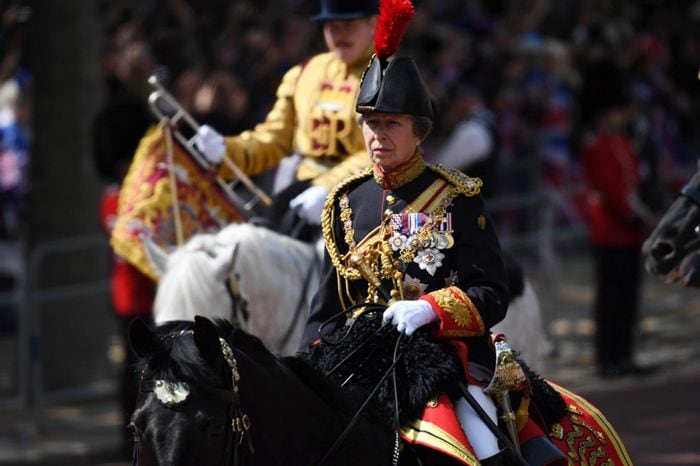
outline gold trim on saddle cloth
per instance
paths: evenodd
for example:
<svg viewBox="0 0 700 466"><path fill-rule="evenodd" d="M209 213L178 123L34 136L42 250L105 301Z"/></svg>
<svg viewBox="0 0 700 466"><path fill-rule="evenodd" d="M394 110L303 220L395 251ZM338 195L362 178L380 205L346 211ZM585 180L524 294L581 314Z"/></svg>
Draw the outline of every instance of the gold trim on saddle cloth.
<svg viewBox="0 0 700 466"><path fill-rule="evenodd" d="M588 401L576 394L548 380L549 385L573 402L567 406L567 416L575 430L568 433L565 440L563 426L556 426L560 432L550 432L550 436L566 443L569 450L567 454L570 462L593 464L598 460L602 464L614 464L618 466L631 466L633 463L620 437L604 415ZM585 414L580 411L579 407L584 410L597 425L589 425L581 419ZM619 464L609 456L611 452L608 448L612 449L621 463ZM588 454L589 458L583 458L584 454ZM595 435L596 442L590 435ZM600 461L606 456L608 460ZM604 435L600 432L596 429L602 430ZM605 441L606 437L610 442Z"/></svg>
<svg viewBox="0 0 700 466"><path fill-rule="evenodd" d="M417 420L412 422L410 426L401 429L401 434L403 438L411 443L425 445L450 455L462 461L465 465L472 466L479 466L481 462L452 435L435 424L427 421Z"/></svg>

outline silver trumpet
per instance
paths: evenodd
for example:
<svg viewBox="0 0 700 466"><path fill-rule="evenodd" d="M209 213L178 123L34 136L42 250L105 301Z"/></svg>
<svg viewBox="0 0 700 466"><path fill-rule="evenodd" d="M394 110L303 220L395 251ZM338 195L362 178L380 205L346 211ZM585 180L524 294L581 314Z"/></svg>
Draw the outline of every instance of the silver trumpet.
<svg viewBox="0 0 700 466"><path fill-rule="evenodd" d="M200 125L162 85L156 76L152 75L147 81L156 89L149 95L148 101L152 112L163 124L170 124L173 129L173 135L196 161L205 168L209 168L211 164L200 154L195 145L195 137ZM256 205L261 202L266 206L271 205L272 201L268 195L263 191L236 165L227 156L222 160L237 178L228 184L218 176L214 180L223 190L238 209L252 217ZM177 128L181 121L188 125L194 130L194 135L188 140Z"/></svg>

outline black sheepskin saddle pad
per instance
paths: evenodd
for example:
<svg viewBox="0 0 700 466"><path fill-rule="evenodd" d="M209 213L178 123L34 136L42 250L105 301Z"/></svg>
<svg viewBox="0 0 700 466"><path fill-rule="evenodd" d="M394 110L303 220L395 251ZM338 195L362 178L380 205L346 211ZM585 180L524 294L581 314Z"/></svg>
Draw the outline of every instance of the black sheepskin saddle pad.
<svg viewBox="0 0 700 466"><path fill-rule="evenodd" d="M398 333L393 326L381 326L381 315L366 313L356 319L352 325L341 328L325 336L308 356L310 363L337 383L366 399L376 390L368 404L371 413L387 420L395 420L397 411L395 399L398 399L398 427L403 427L420 417L426 404L439 393L446 393L451 396L456 396L460 393L459 382L465 378L461 363L445 344L433 338L427 331L419 329L410 337Z"/></svg>
<svg viewBox="0 0 700 466"><path fill-rule="evenodd" d="M440 393L446 393L450 398L455 399L463 396L460 386L465 377L461 362L445 343L435 339L425 329L418 329L411 338L398 333L394 326L381 326L381 315L366 313L356 319L351 326L340 328L326 335L304 359L335 383L341 385L355 396L365 400L376 390L369 401L365 414L381 422L395 420L397 415L396 400L398 400L398 427L404 427L420 417L427 403ZM542 423L548 428L566 415L566 405L561 395L523 361L519 360L530 382L532 408L536 409ZM510 392L512 404L516 409L522 398L522 393ZM392 370L391 365L399 354L400 355Z"/></svg>

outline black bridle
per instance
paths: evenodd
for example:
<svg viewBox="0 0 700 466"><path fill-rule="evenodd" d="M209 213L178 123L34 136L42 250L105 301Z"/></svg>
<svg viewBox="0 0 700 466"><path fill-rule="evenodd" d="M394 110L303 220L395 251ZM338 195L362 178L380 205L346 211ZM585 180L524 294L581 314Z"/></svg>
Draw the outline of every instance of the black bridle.
<svg viewBox="0 0 700 466"><path fill-rule="evenodd" d="M228 416L225 424L231 428L225 428L226 436L222 462L222 466L241 466L243 454L241 447L245 441L250 451L254 453L250 431L251 423L249 417L242 411L238 389L238 384L240 377L236 358L229 344L223 338L219 338L222 354L230 373L230 384L223 389L210 389L202 390L212 399L228 403ZM143 372L139 382L140 392L155 392L156 387L160 381L151 379L144 379ZM133 453L133 466L139 466L139 452L138 443L135 443ZM161 340L174 337L194 334L192 330L173 333L165 336Z"/></svg>

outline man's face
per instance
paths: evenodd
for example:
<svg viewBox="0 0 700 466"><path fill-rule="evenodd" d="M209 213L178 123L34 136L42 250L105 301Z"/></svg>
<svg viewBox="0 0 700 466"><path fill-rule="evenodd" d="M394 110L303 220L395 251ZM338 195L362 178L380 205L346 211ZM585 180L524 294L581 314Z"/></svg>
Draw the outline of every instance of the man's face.
<svg viewBox="0 0 700 466"><path fill-rule="evenodd" d="M323 26L324 36L328 49L334 52L338 58L347 64L351 65L365 59L372 43L376 24L376 17L348 20L336 20L326 21Z"/></svg>

